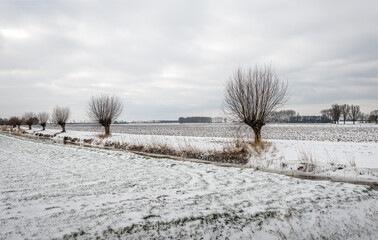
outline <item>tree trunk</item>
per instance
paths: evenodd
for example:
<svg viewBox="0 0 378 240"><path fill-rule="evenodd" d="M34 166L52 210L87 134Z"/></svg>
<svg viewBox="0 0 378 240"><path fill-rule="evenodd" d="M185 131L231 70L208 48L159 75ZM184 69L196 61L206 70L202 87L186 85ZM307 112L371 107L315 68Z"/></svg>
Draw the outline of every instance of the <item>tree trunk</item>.
<svg viewBox="0 0 378 240"><path fill-rule="evenodd" d="M31 125L28 125L30 131L31 129L32 131L32 129Z"/></svg>
<svg viewBox="0 0 378 240"><path fill-rule="evenodd" d="M355 120L353 118L353 124L355 124Z"/></svg>
<svg viewBox="0 0 378 240"><path fill-rule="evenodd" d="M346 120L344 117L344 125L346 121Z"/></svg>
<svg viewBox="0 0 378 240"><path fill-rule="evenodd" d="M261 130L262 126L254 126L256 127L252 127L253 131L254 131L255 143L260 143L261 141Z"/></svg>
<svg viewBox="0 0 378 240"><path fill-rule="evenodd" d="M43 126L43 132L45 130L46 124L41 124L42 128Z"/></svg>
<svg viewBox="0 0 378 240"><path fill-rule="evenodd" d="M106 125L104 126L105 128L105 135L108 135L106 136L110 135L110 125Z"/></svg>
<svg viewBox="0 0 378 240"><path fill-rule="evenodd" d="M62 132L66 132L65 127L65 123L63 124L61 124Z"/></svg>

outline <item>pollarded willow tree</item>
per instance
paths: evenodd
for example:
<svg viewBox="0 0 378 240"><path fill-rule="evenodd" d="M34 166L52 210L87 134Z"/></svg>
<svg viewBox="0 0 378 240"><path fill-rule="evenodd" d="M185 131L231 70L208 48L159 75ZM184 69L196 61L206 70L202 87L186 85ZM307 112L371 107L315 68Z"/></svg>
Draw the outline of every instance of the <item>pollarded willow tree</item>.
<svg viewBox="0 0 378 240"><path fill-rule="evenodd" d="M91 119L96 122L102 125L105 129L105 135L110 135L110 126L119 116L122 112L123 108L123 104L118 97L101 94L102 95L96 96L92 96L89 102L88 109L88 114Z"/></svg>
<svg viewBox="0 0 378 240"><path fill-rule="evenodd" d="M30 131L32 129L32 125L36 124L38 123L38 119L36 115L32 112L27 112L25 113L24 113L23 117L22 117L26 125L28 125Z"/></svg>
<svg viewBox="0 0 378 240"><path fill-rule="evenodd" d="M261 129L265 124L265 120L271 111L283 105L287 101L288 83L278 76L274 68L270 65L265 65L261 66L257 66L246 71L240 68L236 70L227 83L226 87L224 105L226 114L244 123L252 128L254 132L255 143L261 142Z"/></svg>
<svg viewBox="0 0 378 240"><path fill-rule="evenodd" d="M13 129L14 128L17 126L18 126L19 130L22 123L22 119L18 117L13 117L15 116L11 117L8 121L11 126L12 124Z"/></svg>
<svg viewBox="0 0 378 240"><path fill-rule="evenodd" d="M69 107L61 107L57 106L53 109L52 118L53 122L61 126L62 130L62 132L66 132L65 127L66 123L68 120L70 116L71 112Z"/></svg>
<svg viewBox="0 0 378 240"><path fill-rule="evenodd" d="M37 115L40 125L42 126L43 130L45 130L46 125L49 118L49 114L46 112L41 112Z"/></svg>

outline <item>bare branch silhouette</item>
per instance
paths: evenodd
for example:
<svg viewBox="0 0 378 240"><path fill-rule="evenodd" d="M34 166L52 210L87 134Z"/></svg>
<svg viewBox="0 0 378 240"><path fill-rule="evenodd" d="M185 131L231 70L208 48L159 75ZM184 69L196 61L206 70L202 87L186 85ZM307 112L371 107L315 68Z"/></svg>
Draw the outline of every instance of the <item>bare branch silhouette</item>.
<svg viewBox="0 0 378 240"><path fill-rule="evenodd" d="M105 135L110 135L110 126L117 118L121 114L123 109L123 105L118 97L114 96L104 95L103 94L98 96L92 96L89 102L88 109L88 114L91 119L102 125L105 129Z"/></svg>
<svg viewBox="0 0 378 240"><path fill-rule="evenodd" d="M66 132L65 127L66 123L68 120L70 116L70 108L68 107L61 107L57 106L53 109L52 118L53 122L61 126L62 130L62 132Z"/></svg>
<svg viewBox="0 0 378 240"><path fill-rule="evenodd" d="M271 111L283 105L287 100L287 94L288 86L287 81L282 81L270 64L262 66L257 66L246 71L244 71L240 68L236 70L229 80L226 87L224 104L225 108L224 110L226 114L233 118L235 118L249 126L253 129L255 136L255 142L257 143L261 141L261 129L265 124L265 120Z"/></svg>
<svg viewBox="0 0 378 240"><path fill-rule="evenodd" d="M45 130L46 124L49 119L49 114L46 112L41 112L39 113L38 114L38 118L39 122L43 129L44 130Z"/></svg>

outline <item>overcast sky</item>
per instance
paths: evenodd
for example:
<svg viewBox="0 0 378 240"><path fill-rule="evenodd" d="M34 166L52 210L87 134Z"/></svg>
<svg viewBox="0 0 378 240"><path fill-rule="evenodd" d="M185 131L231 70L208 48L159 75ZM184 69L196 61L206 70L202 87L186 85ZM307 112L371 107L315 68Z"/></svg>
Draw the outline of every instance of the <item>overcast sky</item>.
<svg viewBox="0 0 378 240"><path fill-rule="evenodd" d="M86 120L86 109L90 96L105 93L118 95L125 105L121 120L176 119L181 116L221 116L225 82L237 67L246 67L272 62L277 70L289 83L290 99L284 109L294 109L302 115L315 114L334 103L359 104L365 114L378 108L378 8L376 0L353 1L343 0L305 1L301 0L279 1L178 1L62 1L0 1L0 117L20 115L26 111L51 111L55 105L70 106L74 120Z"/></svg>

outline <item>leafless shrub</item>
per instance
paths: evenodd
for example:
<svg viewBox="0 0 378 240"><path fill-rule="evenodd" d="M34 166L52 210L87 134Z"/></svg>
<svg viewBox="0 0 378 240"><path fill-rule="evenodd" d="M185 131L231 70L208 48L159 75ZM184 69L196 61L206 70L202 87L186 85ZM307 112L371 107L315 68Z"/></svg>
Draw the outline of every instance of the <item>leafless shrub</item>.
<svg viewBox="0 0 378 240"><path fill-rule="evenodd" d="M24 112L23 119L26 125L28 125L30 131L32 129L32 125L37 124L38 124L38 119L36 115L32 112L26 112L25 114Z"/></svg>
<svg viewBox="0 0 378 240"><path fill-rule="evenodd" d="M327 163L333 167L335 167L339 165L340 163L337 157L335 156L332 157L328 150L326 148L325 150L327 158Z"/></svg>
<svg viewBox="0 0 378 240"><path fill-rule="evenodd" d="M118 97L114 96L104 95L98 96L92 96L89 103L88 110L88 114L91 119L102 125L105 129L105 135L110 135L110 126L114 121L122 113L123 105Z"/></svg>
<svg viewBox="0 0 378 240"><path fill-rule="evenodd" d="M238 164L246 164L249 159L249 152L245 149L225 148L221 150L203 150L193 145L189 142L185 142L177 147L172 146L166 142L157 139L153 139L150 143L142 143L136 139L131 143L124 143L118 142L106 141L102 144L106 147L112 147L118 149L155 154L165 155L179 157L190 158L209 161L216 162Z"/></svg>
<svg viewBox="0 0 378 240"><path fill-rule="evenodd" d="M230 117L235 118L249 126L253 129L256 143L261 142L261 129L265 124L265 120L271 111L278 107L283 105L287 100L287 91L288 87L287 82L281 80L274 69L269 65L265 65L261 67L257 66L253 69L251 67L248 71L244 71L240 68L231 76L226 87L224 104L225 106L224 112Z"/></svg>
<svg viewBox="0 0 378 240"><path fill-rule="evenodd" d="M57 106L53 109L52 118L53 122L61 126L62 130L62 132L66 132L65 127L66 123L68 120L70 116L70 108L68 107L61 107Z"/></svg>
<svg viewBox="0 0 378 240"><path fill-rule="evenodd" d="M277 159L276 157L277 151L276 147L273 144L269 142L260 141L262 142L249 144L250 162L251 166L257 168L261 167L265 168L269 168Z"/></svg>
<svg viewBox="0 0 378 240"><path fill-rule="evenodd" d="M46 112L42 112L38 113L38 118L39 122L43 129L44 131L46 126L48 119L49 121L49 114Z"/></svg>
<svg viewBox="0 0 378 240"><path fill-rule="evenodd" d="M355 168L356 168L355 156L352 154L344 154L346 155L346 159L347 159L350 166L350 167Z"/></svg>
<svg viewBox="0 0 378 240"><path fill-rule="evenodd" d="M299 158L300 164L298 168L296 169L298 170L306 172L313 172L316 168L316 159L314 155L311 151L302 149L300 149L298 155L299 153Z"/></svg>

